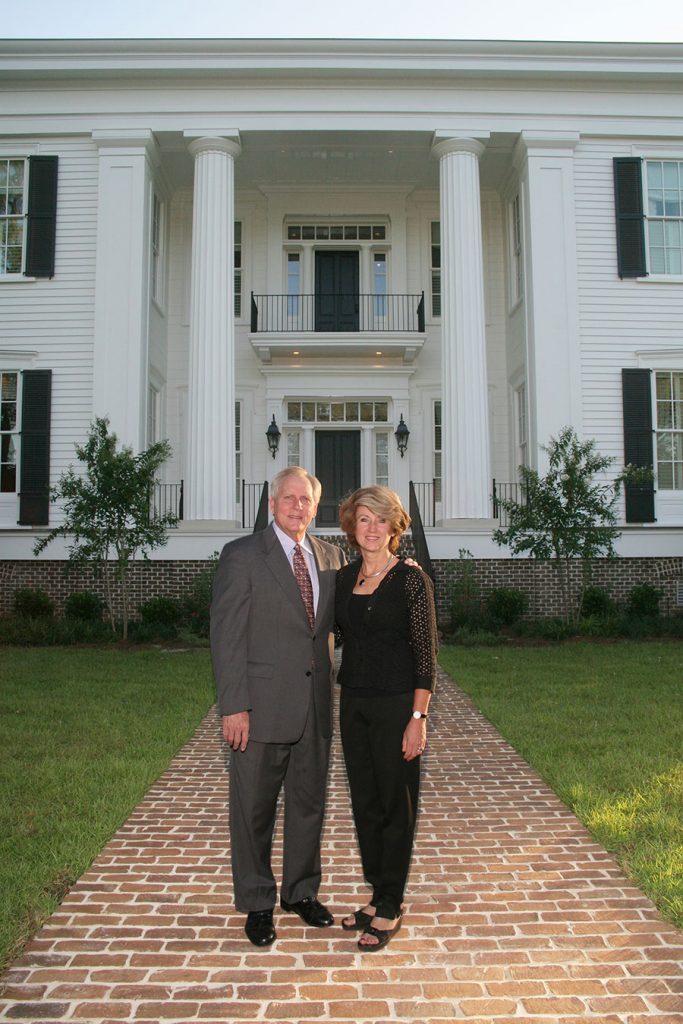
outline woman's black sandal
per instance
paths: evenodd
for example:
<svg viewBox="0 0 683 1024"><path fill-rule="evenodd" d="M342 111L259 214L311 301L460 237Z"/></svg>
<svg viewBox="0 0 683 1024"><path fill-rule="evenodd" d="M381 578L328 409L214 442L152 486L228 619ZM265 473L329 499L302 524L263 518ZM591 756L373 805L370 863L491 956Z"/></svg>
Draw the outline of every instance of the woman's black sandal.
<svg viewBox="0 0 683 1024"><path fill-rule="evenodd" d="M367 914L362 910L356 910L353 914L347 916L353 916L354 920L354 924L347 924L343 918L341 923L344 930L349 931L364 930L370 925L373 919L372 915Z"/></svg>
<svg viewBox="0 0 683 1024"><path fill-rule="evenodd" d="M359 940L357 944L360 951L367 952L375 952L385 947L399 930L402 923L402 915L400 915L397 920L396 924L390 929L377 929L370 925L365 928L362 934L371 936L378 939L377 943L370 944L363 943Z"/></svg>

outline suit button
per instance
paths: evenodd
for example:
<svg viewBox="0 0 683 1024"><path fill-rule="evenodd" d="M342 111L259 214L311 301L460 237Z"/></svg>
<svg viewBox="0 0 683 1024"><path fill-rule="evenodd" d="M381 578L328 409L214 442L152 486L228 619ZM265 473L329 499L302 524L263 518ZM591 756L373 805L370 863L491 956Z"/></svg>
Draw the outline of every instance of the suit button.
<svg viewBox="0 0 683 1024"><path fill-rule="evenodd" d="M307 677L310 677L312 674L313 673L309 670L305 673Z"/></svg>

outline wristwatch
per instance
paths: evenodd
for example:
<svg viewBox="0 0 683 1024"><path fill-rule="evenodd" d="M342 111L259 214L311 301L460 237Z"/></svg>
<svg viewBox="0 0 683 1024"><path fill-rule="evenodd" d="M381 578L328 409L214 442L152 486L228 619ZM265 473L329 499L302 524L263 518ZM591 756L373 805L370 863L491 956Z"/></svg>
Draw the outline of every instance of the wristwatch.
<svg viewBox="0 0 683 1024"><path fill-rule="evenodd" d="M417 720L422 719L426 719L428 715L417 710L413 710L412 713L412 718Z"/></svg>

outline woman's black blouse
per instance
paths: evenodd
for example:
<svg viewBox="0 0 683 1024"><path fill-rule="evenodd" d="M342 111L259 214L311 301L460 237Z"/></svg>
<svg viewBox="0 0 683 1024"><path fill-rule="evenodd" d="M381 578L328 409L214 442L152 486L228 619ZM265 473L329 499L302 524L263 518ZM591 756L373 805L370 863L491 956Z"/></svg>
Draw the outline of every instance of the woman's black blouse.
<svg viewBox="0 0 683 1024"><path fill-rule="evenodd" d="M436 618L432 583L428 576L416 567L400 562L390 570L379 586L367 599L367 605L361 619L351 613L352 593L362 562L357 560L338 571L336 587L336 631L343 645L342 660L337 680L341 685L359 690L386 693L400 693L418 689L433 690L435 685L437 642Z"/></svg>

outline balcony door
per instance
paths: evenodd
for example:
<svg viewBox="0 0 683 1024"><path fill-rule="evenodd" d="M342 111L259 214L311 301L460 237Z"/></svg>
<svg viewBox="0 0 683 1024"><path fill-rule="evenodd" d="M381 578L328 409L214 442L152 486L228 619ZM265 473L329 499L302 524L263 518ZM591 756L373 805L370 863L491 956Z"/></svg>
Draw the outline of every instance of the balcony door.
<svg viewBox="0 0 683 1024"><path fill-rule="evenodd" d="M334 251L322 250L315 253L315 330L321 332L359 332L359 253L355 251Z"/></svg>
<svg viewBox="0 0 683 1024"><path fill-rule="evenodd" d="M352 491L360 486L360 431L336 431L318 430L315 435L315 473L322 485L322 494L316 519L316 527L337 527L339 523L339 502Z"/></svg>

